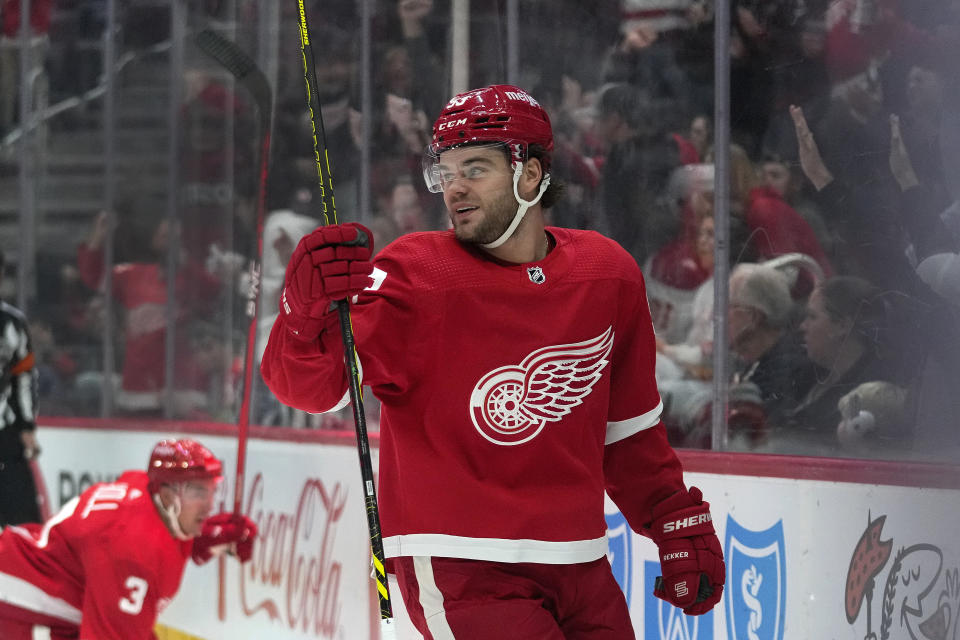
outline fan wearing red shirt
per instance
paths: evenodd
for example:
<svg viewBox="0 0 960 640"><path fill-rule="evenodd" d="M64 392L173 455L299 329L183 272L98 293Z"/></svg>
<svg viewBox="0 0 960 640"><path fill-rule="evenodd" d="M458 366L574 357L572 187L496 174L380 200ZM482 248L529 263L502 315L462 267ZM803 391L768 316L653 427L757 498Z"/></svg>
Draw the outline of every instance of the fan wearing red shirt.
<svg viewBox="0 0 960 640"><path fill-rule="evenodd" d="M302 410L324 413L348 402L344 353L331 301L356 296L352 317L363 378L381 401L380 502L384 548L412 621L425 639L622 640L635 637L628 608L608 564L603 490L607 490L635 530L653 538L660 548L663 579L655 594L693 614L705 613L720 600L725 566L707 505L698 489L684 486L681 466L659 421L662 406L654 377L655 343L642 275L633 258L616 243L596 233L545 226L543 210L556 202L563 188L549 176L553 139L548 115L531 95L514 86L496 85L456 95L442 111L423 161L428 189L443 194L452 230L407 234L383 249L372 264L373 237L358 223L321 227L302 239L288 264L279 312L261 364L264 379L280 400Z"/></svg>
<svg viewBox="0 0 960 640"><path fill-rule="evenodd" d="M41 636L57 640L153 640L156 619L178 590L188 558L201 565L217 554L227 550L245 563L250 558L257 528L246 516L226 513L210 516L218 483L222 478L222 464L207 448L191 439L163 440L153 448L147 471L127 470L114 482L95 484L69 502L47 523L7 527L0 535L0 636L5 640L32 640Z"/></svg>

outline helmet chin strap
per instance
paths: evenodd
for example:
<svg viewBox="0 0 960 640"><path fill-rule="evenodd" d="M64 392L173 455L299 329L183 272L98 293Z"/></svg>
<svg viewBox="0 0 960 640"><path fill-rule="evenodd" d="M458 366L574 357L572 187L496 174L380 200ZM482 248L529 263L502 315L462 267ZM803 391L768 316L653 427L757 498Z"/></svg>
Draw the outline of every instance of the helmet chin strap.
<svg viewBox="0 0 960 640"><path fill-rule="evenodd" d="M519 179L522 173L522 164L518 162L514 162L515 167L513 177L513 189L514 195L519 204L517 211L511 223L500 237L492 242L479 245L486 249L494 249L505 243L513 234L529 208L539 202L550 183L550 173L545 174L541 182L537 196L531 201L524 200L519 194L518 189Z"/></svg>
<svg viewBox="0 0 960 640"><path fill-rule="evenodd" d="M175 494L170 506L164 506L159 494L159 492L152 494L153 500L163 521L174 537L180 540L189 540L192 536L187 536L181 529L178 518L181 511L181 503L179 494Z"/></svg>

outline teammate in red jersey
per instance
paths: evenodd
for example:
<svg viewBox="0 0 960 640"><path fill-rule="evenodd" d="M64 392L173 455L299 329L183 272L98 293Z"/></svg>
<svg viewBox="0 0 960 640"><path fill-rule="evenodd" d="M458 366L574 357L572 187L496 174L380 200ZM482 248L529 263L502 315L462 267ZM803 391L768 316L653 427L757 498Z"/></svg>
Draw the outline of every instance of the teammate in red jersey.
<svg viewBox="0 0 960 640"><path fill-rule="evenodd" d="M700 490L684 487L681 465L659 421L662 406L654 378L655 342L642 275L634 260L616 243L594 232L545 227L543 210L555 202L563 189L548 176L553 142L549 118L534 98L515 86L497 85L454 96L436 121L423 170L430 191L442 192L453 229L404 235L381 251L371 265L373 237L361 224L321 227L302 239L288 264L279 313L262 361L263 377L282 402L312 412L332 411L348 401L344 354L331 301L355 296L353 320L363 378L381 401L380 504L385 551L414 624L426 639L621 640L634 637L628 608L608 565L603 490L607 491L633 527L659 544L663 577L656 594L692 614L705 613L719 601L725 576L722 552Z"/></svg>
<svg viewBox="0 0 960 640"><path fill-rule="evenodd" d="M43 525L33 524L6 528L0 536L0 638L7 640L32 640L41 636L57 640L149 640L155 638L153 628L160 613L177 592L188 558L200 565L224 550L233 553L243 562L249 560L257 530L255 524L243 515L224 513L210 517L218 481L222 478L222 464L207 448L192 440L162 440L153 449L147 471L125 471L115 482L94 484Z"/></svg>

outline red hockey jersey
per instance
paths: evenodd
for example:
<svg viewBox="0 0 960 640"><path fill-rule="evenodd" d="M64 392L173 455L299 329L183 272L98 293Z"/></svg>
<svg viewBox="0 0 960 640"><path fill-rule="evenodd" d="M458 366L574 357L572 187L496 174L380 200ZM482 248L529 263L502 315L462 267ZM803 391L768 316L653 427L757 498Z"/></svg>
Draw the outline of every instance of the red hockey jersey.
<svg viewBox="0 0 960 640"><path fill-rule="evenodd" d="M12 612L6 606L2 613L23 621L35 616L35 623L64 630L79 630L80 639L113 640L147 640L153 638L153 628L160 612L178 590L193 541L176 540L164 525L147 490L147 474L140 471L127 471L115 483L97 483L66 504L58 514L44 524L6 528L0 536L0 602L17 609Z"/></svg>
<svg viewBox="0 0 960 640"><path fill-rule="evenodd" d="M379 495L386 556L445 556L509 562L572 563L594 560L606 554L605 487L636 530L649 520L651 504L682 487L682 469L658 422L662 408L654 377L655 342L642 276L634 260L617 244L593 232L549 228L557 244L544 260L528 264L505 264L457 241L451 231L411 234L400 238L377 254L371 284L351 308L363 377L381 402ZM262 363L264 378L280 400L297 408L320 413L341 406L348 400L343 351L338 332L326 332L312 344L291 336L281 315L273 329Z"/></svg>

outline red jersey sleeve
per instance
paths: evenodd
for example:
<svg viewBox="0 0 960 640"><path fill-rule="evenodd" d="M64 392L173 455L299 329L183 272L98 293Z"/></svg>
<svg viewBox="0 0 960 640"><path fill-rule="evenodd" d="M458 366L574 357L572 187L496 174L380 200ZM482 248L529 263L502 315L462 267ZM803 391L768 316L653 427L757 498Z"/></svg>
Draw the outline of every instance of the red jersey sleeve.
<svg viewBox="0 0 960 640"><path fill-rule="evenodd" d="M649 522L652 506L683 487L682 465L667 440L666 432L660 421L662 405L654 376L656 349L653 327L642 276L637 269L635 280L627 280L618 318L617 345L614 352L609 418L604 456L604 476L607 493L622 512L632 528L638 532Z"/></svg>
<svg viewBox="0 0 960 640"><path fill-rule="evenodd" d="M656 504L684 487L682 466L675 452L668 442L665 428L659 423L654 427L638 432L627 438L606 446L604 454L604 474L607 493L620 510L633 530L640 534L651 521L652 507Z"/></svg>
<svg viewBox="0 0 960 640"><path fill-rule="evenodd" d="M280 314L274 323L261 362L261 373L265 382L281 403L307 412L320 413L337 408L347 389L346 371L343 359L343 349L338 330L326 329L316 341L308 342L295 338L285 325L284 315Z"/></svg>
<svg viewBox="0 0 960 640"><path fill-rule="evenodd" d="M428 284L415 279L401 266L408 261L415 264L418 258L412 245L400 239L381 251L376 258L370 285L351 306L351 316L364 384L376 385L379 397L402 394L419 375L433 351L428 346L432 334L429 324L437 321L422 310L431 308L428 301L432 294ZM348 387L339 324L334 322L312 343L295 338L286 328L282 313L274 324L262 359L261 370L265 382L281 402L298 409L318 413L333 410L346 404Z"/></svg>
<svg viewBox="0 0 960 640"><path fill-rule="evenodd" d="M654 374L656 358L656 345L653 326L645 287L639 269L632 261L622 282L616 321L616 337L612 354L611 387L608 415L607 443L615 442L643 429L651 427L658 422L662 407Z"/></svg>

